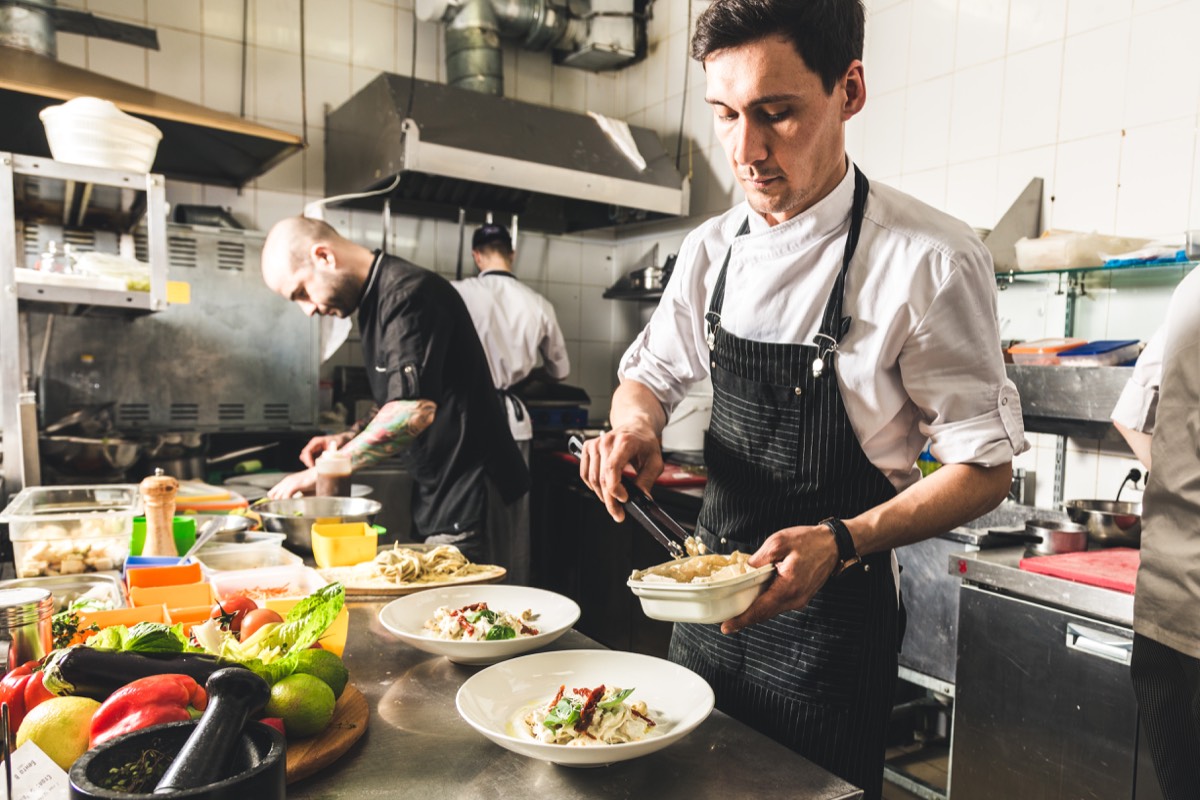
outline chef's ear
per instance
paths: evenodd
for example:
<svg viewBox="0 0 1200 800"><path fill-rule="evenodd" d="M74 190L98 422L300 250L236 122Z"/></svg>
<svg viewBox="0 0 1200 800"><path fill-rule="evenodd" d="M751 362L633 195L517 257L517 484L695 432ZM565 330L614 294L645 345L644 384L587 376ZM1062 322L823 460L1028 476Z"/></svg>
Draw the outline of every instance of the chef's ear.
<svg viewBox="0 0 1200 800"><path fill-rule="evenodd" d="M844 93L842 112L843 122L847 121L862 110L866 101L866 93L864 67L861 61L853 61L842 79L840 87Z"/></svg>
<svg viewBox="0 0 1200 800"><path fill-rule="evenodd" d="M314 268L320 268L328 270L336 268L336 258L333 249L329 244L322 242L317 242L312 245L310 249L310 256L312 264Z"/></svg>

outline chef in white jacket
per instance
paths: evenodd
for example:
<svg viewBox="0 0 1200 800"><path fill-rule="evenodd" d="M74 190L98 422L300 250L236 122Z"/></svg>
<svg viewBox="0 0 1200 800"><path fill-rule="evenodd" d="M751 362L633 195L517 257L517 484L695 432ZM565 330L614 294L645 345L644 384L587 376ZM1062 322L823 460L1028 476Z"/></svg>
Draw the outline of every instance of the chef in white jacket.
<svg viewBox="0 0 1200 800"><path fill-rule="evenodd" d="M532 428L527 408L510 389L529 376L541 363L546 376L553 380L562 380L569 374L570 364L564 339L551 302L519 281L513 271L515 254L509 232L502 225L488 224L476 229L472 241L472 255L479 271L478 276L453 283L465 302L487 356L492 377L506 408L511 432L528 465ZM498 515L494 529L499 540L493 543L494 552L507 569L510 583L528 584L530 555L528 493L523 498L507 507L500 503L489 503L489 515Z"/></svg>

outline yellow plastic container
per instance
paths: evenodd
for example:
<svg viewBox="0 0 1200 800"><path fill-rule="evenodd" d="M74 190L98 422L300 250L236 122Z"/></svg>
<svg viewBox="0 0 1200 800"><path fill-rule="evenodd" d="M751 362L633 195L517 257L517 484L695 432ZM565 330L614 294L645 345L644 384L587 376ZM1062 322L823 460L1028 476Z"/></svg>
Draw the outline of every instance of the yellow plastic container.
<svg viewBox="0 0 1200 800"><path fill-rule="evenodd" d="M330 651L341 657L344 651L347 639L349 627L349 609L344 605L339 614L318 640L322 648ZM291 597L289 598L278 598L266 600L265 607L275 611L286 618L286 613L304 597Z"/></svg>
<svg viewBox="0 0 1200 800"><path fill-rule="evenodd" d="M311 530L311 540L314 559L320 568L350 566L374 559L377 550L378 534L369 523L362 522L352 523L314 523Z"/></svg>

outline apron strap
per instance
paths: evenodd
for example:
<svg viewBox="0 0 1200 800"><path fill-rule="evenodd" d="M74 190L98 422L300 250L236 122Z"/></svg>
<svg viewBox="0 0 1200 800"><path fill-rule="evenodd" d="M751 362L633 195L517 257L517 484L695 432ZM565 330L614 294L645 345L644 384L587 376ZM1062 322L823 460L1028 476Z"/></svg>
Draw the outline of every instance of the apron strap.
<svg viewBox="0 0 1200 800"><path fill-rule="evenodd" d="M727 250L710 302L708 311L705 315L706 325L706 338L710 351L715 345L715 335L720 323L720 314L722 310L726 284L727 270L731 255L732 245ZM736 232L735 239L749 232L749 221L747 217Z"/></svg>

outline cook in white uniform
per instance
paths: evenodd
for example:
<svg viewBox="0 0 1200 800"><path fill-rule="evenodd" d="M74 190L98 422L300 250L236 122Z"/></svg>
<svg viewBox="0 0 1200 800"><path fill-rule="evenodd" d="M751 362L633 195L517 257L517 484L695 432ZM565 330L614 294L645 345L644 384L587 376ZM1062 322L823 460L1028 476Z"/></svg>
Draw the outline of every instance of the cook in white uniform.
<svg viewBox="0 0 1200 800"><path fill-rule="evenodd" d="M646 491L662 470L659 438L665 421L691 384L710 376L714 386L713 415L704 453L709 478L696 532L710 549L752 551L751 565L776 565L776 578L747 611L719 626L676 624L669 656L709 680L721 708L859 787L869 800L881 797L882 769L901 631L892 549L940 534L993 508L1008 492L1013 454L1025 449L1019 401L1001 360L991 257L967 225L863 175L845 156L844 123L864 107L866 93L862 56L864 14L860 0L796 3L789 0L715 0L698 18L691 54L703 63L716 132L747 201L698 227L684 240L673 276L650 322L624 356L610 415L613 430L586 446L580 474L621 520L621 470L632 463ZM927 441L943 468L921 481L914 462Z"/></svg>
<svg viewBox="0 0 1200 800"><path fill-rule="evenodd" d="M465 302L487 357L494 384L500 392L507 412L511 432L528 465L532 430L528 409L510 389L527 378L541 363L546 376L556 381L565 379L571 369L565 343L552 303L519 281L512 270L515 256L510 235L504 226L489 224L476 229L472 241L472 254L479 271L479 276L452 283ZM508 581L523 585L529 582L529 498L527 494L507 507L501 503L489 503L489 514L498 538L493 551L508 570Z"/></svg>
<svg viewBox="0 0 1200 800"><path fill-rule="evenodd" d="M1143 502L1140 562L1135 593L1134 634L1131 674L1143 726L1163 795L1170 800L1195 797L1200 785L1200 617L1195 611L1200 604L1200 273L1197 269L1179 284L1168 306L1165 322L1141 355L1111 416L1115 424L1150 473Z"/></svg>

